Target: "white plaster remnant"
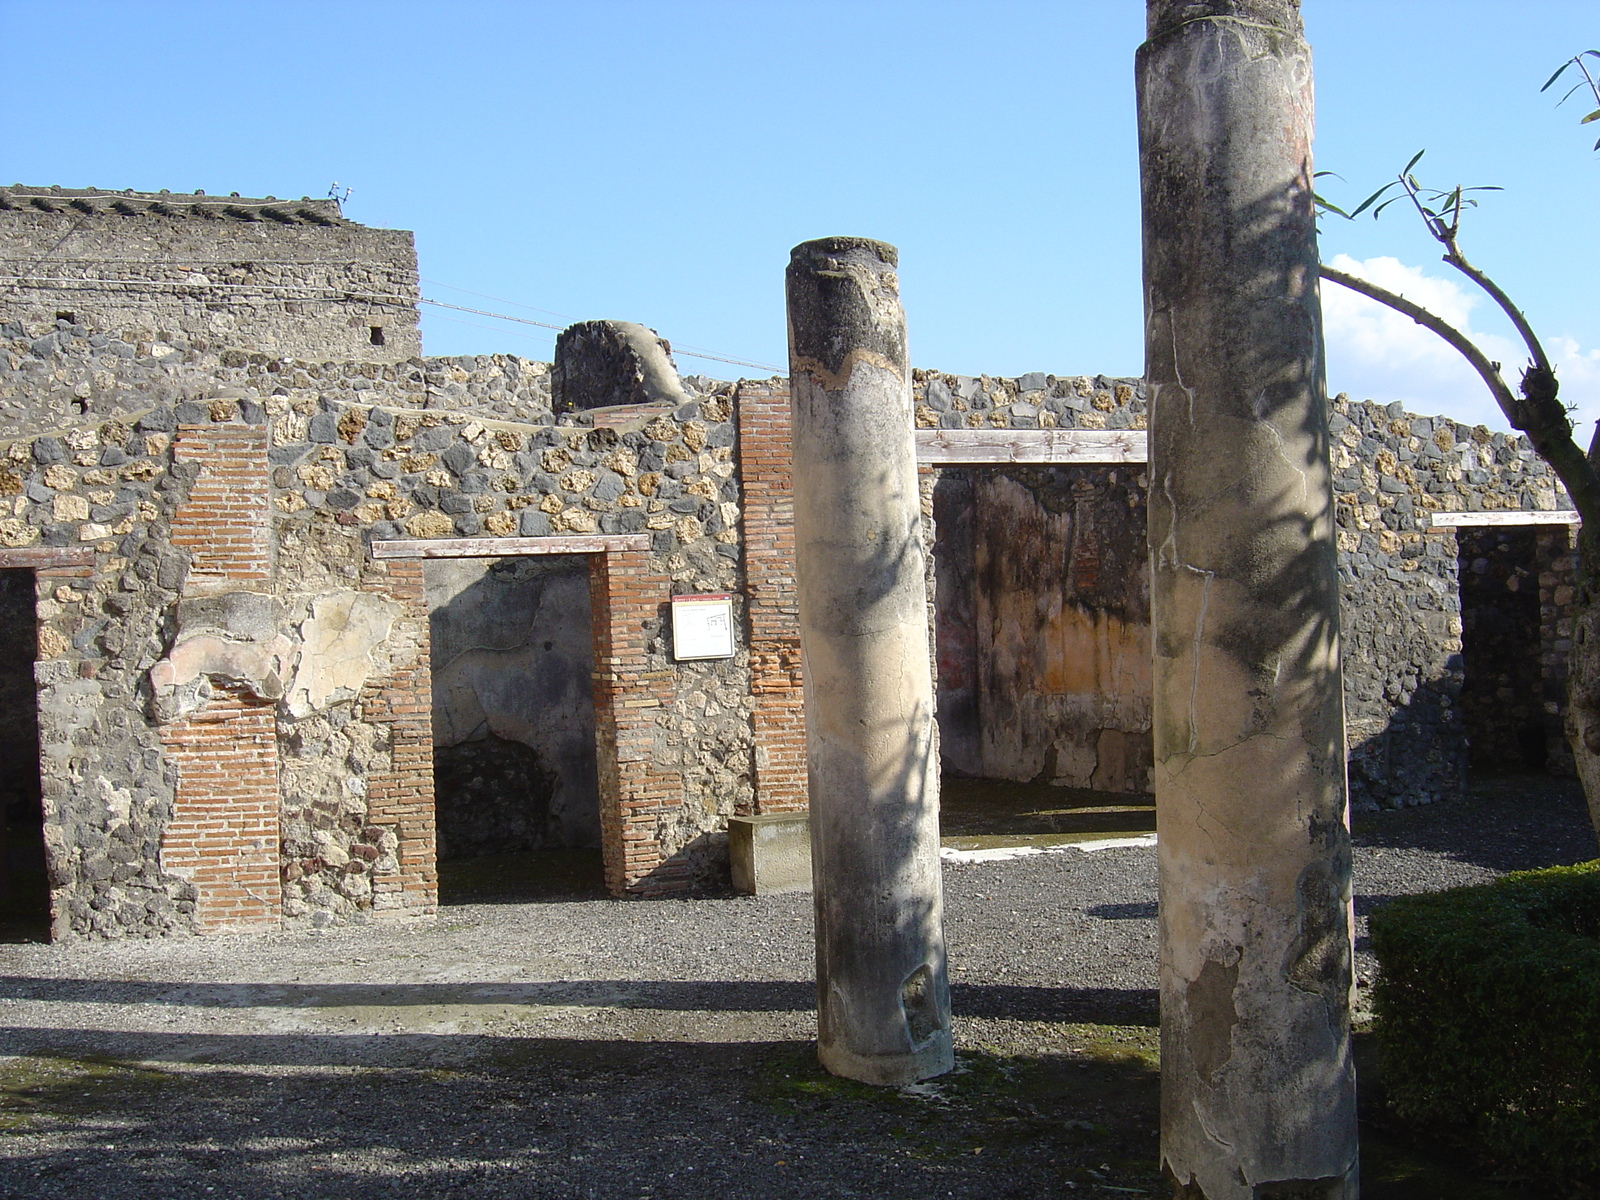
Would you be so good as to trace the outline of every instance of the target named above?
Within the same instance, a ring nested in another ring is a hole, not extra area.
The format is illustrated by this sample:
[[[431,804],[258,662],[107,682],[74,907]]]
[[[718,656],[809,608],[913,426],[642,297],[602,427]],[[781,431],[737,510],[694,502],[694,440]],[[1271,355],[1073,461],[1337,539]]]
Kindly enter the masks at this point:
[[[962,850],[951,847],[941,847],[940,860],[953,865],[966,865],[1014,860],[1041,855],[1067,853],[1076,851],[1086,853],[1115,849],[1154,848],[1157,843],[1157,835],[1152,833],[1135,837],[1094,839],[1086,841],[1042,846],[1030,845],[988,848],[977,850]]]
[[[293,651],[293,642],[278,629],[279,603],[274,597],[263,593],[237,591],[186,597],[178,603],[178,630],[172,648],[149,669],[156,719],[168,723],[205,706],[210,698],[212,680],[231,684],[262,700],[275,701],[283,696],[282,680]]]
[[[287,689],[286,706],[291,715],[299,719],[339,701],[355,697],[376,669],[372,653],[386,642],[401,609],[393,601],[361,592],[343,591],[315,598],[311,603],[311,614],[300,626],[300,645],[292,682]]]

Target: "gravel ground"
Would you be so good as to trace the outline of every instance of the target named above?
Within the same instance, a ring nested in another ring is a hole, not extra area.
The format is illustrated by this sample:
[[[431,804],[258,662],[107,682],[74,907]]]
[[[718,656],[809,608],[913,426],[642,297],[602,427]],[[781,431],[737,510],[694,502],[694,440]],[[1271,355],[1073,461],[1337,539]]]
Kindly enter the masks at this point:
[[[449,906],[434,927],[89,946],[0,946],[0,1197],[391,1197],[1011,1197],[1156,1194],[1155,852],[1136,847],[1056,852],[944,870],[959,1071],[912,1089],[870,1089],[828,1078],[813,1065],[810,897],[731,897],[647,903],[589,900]],[[1506,870],[1593,858],[1596,846],[1574,786],[1501,780],[1460,801],[1369,818],[1357,824],[1357,917],[1388,896],[1484,880]],[[1373,965],[1358,942],[1358,972],[1370,980]]]

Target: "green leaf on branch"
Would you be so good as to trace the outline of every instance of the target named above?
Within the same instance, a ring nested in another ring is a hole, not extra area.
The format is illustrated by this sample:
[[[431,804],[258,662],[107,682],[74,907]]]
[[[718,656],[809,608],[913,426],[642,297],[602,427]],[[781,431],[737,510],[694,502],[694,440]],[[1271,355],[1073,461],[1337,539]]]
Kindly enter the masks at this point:
[[[1565,71],[1578,60],[1574,58],[1566,61],[1558,68],[1540,89],[1541,92],[1547,91],[1561,76]]]

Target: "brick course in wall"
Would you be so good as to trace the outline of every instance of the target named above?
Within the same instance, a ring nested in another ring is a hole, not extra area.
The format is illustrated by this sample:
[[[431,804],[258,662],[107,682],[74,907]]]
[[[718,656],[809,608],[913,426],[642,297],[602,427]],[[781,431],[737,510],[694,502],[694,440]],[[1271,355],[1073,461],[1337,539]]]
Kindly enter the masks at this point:
[[[197,931],[208,933],[260,930],[277,926],[281,915],[277,749],[273,706],[229,689],[222,689],[206,708],[162,729],[162,740],[179,777],[175,810],[163,833],[160,852],[162,869],[191,883],[196,892],[194,922]]]
[[[205,933],[276,926],[281,914],[278,757],[274,705],[238,688],[219,683],[209,704],[162,728],[161,735],[178,778],[173,815],[161,838],[161,867],[194,886],[196,928]],[[172,441],[174,463],[192,463],[198,468],[185,501],[178,506],[171,524],[171,542],[191,557],[186,593],[229,588],[259,589],[269,581],[272,561],[266,526],[270,500],[266,456],[266,426],[230,423],[179,426]]]
[[[647,550],[629,550],[590,555],[590,596],[595,643],[593,697],[596,719],[602,846],[607,886],[615,894],[646,896],[685,892],[693,881],[689,865],[672,857],[662,838],[661,824],[682,804],[682,774],[661,761],[659,720],[674,698],[673,670],[651,663],[650,644],[659,639],[665,619],[668,578],[651,566]]]
[[[190,553],[189,589],[194,590],[211,585],[261,586],[268,581],[272,565],[267,522],[270,500],[267,460],[268,441],[266,425],[226,424],[180,425],[172,441],[175,462],[193,462],[200,467],[187,501],[175,513],[171,530],[171,544]]]
[[[739,457],[744,506],[742,521],[746,609],[750,655],[755,778],[752,812],[763,814],[803,811],[808,805],[805,730],[794,545],[790,391],[784,381],[762,383],[741,382],[738,393]]]
[[[363,719],[387,731],[388,761],[368,773],[365,824],[351,860],[370,864],[371,912],[379,920],[432,915],[438,907],[430,667],[425,645],[428,627],[421,561],[399,561],[382,564],[381,590],[400,605],[423,641],[408,665],[363,688],[360,701]]]

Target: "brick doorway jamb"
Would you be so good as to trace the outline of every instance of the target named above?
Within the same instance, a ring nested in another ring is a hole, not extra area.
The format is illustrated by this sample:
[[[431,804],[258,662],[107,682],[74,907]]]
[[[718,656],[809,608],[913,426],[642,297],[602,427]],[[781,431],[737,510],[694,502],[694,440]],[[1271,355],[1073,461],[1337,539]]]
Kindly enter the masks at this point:
[[[655,896],[685,891],[689,884],[686,865],[664,860],[658,832],[662,815],[682,804],[681,772],[657,766],[654,753],[655,715],[673,699],[674,681],[671,669],[650,671],[647,650],[668,599],[671,579],[649,567],[649,534],[627,534],[373,541],[373,559],[485,558],[581,554],[588,559],[594,664],[592,679],[603,859],[608,890],[615,896]]]

